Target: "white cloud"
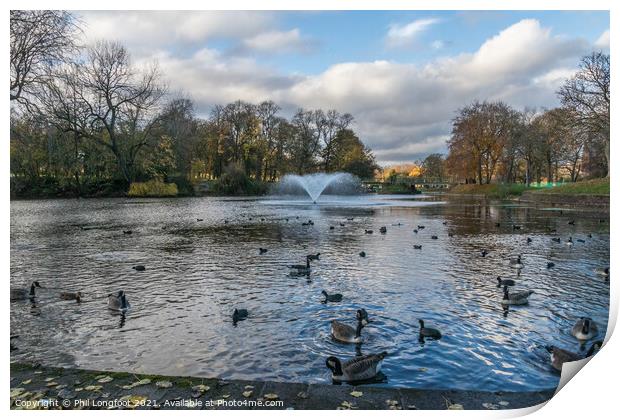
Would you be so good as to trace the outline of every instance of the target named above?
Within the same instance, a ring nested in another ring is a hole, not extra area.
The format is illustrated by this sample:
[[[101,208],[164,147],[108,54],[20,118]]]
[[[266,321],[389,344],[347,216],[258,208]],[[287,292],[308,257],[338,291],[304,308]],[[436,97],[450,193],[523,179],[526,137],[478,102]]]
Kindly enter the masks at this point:
[[[289,31],[271,31],[260,33],[252,37],[245,39],[242,43],[245,48],[256,51],[270,53],[282,53],[299,51],[300,52],[305,52],[309,50],[310,46],[310,41],[301,37],[300,30],[296,28]]]
[[[444,152],[446,139],[450,132],[452,119],[458,109],[474,100],[502,100],[517,108],[530,107],[552,107],[558,105],[556,90],[563,80],[574,72],[582,56],[594,46],[583,39],[555,35],[536,20],[522,20],[506,28],[480,45],[476,51],[438,59],[422,64],[402,63],[384,60],[336,63],[317,74],[285,74],[245,54],[229,54],[203,45],[195,52],[180,54],[177,48],[172,49],[164,42],[153,56],[152,39],[144,39],[151,50],[143,59],[156,59],[172,91],[184,91],[195,101],[198,114],[206,117],[213,104],[224,104],[238,99],[254,102],[271,99],[281,105],[288,117],[298,107],[332,109],[352,113],[356,119],[354,127],[364,142],[372,148],[381,163],[413,160],[434,152]],[[295,30],[279,32],[267,25],[236,35],[244,48],[265,51],[289,48],[304,37]],[[173,35],[187,40],[190,35],[182,33]],[[224,32],[211,29],[208,36]],[[199,31],[191,30],[191,34],[198,36]]]
[[[594,45],[598,48],[604,50],[609,50],[610,44],[610,33],[609,29],[605,31],[604,31],[597,40]]]
[[[444,48],[445,44],[443,41],[439,40],[436,40],[431,43],[431,47],[436,50],[439,50]]]
[[[410,45],[417,37],[431,26],[439,22],[439,19],[429,18],[424,19],[419,19],[411,22],[405,25],[397,24],[390,24],[386,37],[386,43],[388,47],[400,47]]]

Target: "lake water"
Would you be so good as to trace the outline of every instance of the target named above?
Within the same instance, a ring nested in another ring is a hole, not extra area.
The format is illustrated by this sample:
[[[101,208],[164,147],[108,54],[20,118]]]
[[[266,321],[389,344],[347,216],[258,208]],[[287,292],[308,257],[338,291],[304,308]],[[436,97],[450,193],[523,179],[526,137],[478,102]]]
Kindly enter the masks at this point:
[[[18,201],[11,202],[11,286],[27,286],[36,279],[44,286],[34,305],[28,301],[11,303],[11,334],[19,334],[11,360],[35,360],[47,365],[179,375],[319,383],[332,382],[324,359],[332,354],[345,359],[356,355],[356,346],[339,344],[330,339],[330,320],[337,319],[354,325],[356,308],[366,308],[372,322],[362,331],[366,342],[357,350],[365,354],[387,350],[382,386],[401,387],[523,391],[555,387],[560,377],[550,369],[546,343],[579,352],[579,344],[569,333],[579,316],[591,316],[599,325],[601,340],[605,335],[609,304],[609,285],[594,271],[609,265],[609,216],[568,210],[545,209],[440,196],[419,197],[370,195],[358,197],[321,197],[319,205],[283,198],[246,198],[113,199]],[[503,311],[496,276],[517,280],[516,289],[534,289],[529,305]],[[108,310],[106,294],[124,289],[133,308],[124,318]],[[321,252],[309,277],[291,277],[287,265],[303,263],[307,254]],[[418,342],[418,318],[443,332],[442,340]],[[82,304],[58,300],[59,291],[83,291]],[[249,309],[250,317],[234,326],[230,318],[235,307]],[[321,303],[322,289],[345,295],[341,303]],[[522,254],[524,268],[520,274],[509,266],[509,257]],[[131,268],[138,263],[146,266],[146,272],[137,272]],[[571,249],[563,243],[571,235],[576,243]],[[562,238],[561,245],[550,241],[556,235]],[[418,225],[426,226],[416,234],[412,231]],[[385,235],[378,233],[381,226],[388,227]],[[490,251],[486,257],[479,256],[482,249]],[[315,225],[301,226],[310,218]],[[557,265],[547,270],[547,260]],[[269,250],[260,256],[259,247]],[[513,231],[513,223],[523,227]]]

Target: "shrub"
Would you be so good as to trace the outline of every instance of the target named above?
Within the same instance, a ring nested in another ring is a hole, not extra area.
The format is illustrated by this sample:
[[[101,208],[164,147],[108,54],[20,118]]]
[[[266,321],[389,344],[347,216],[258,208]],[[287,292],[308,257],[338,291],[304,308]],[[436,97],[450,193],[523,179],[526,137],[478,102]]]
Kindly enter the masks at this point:
[[[229,195],[261,195],[267,193],[267,188],[266,184],[260,181],[253,180],[246,175],[242,168],[236,165],[229,165],[225,170],[221,177],[213,183],[212,191],[216,194]]]
[[[177,185],[173,183],[166,183],[156,180],[152,180],[147,182],[137,182],[131,183],[128,194],[131,197],[169,197],[176,196],[178,193]]]

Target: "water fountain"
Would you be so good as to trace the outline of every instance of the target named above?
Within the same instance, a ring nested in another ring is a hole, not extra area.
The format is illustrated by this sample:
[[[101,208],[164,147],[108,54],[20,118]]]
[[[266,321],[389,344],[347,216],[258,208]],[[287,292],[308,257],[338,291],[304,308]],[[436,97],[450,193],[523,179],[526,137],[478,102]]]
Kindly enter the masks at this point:
[[[284,176],[276,186],[273,192],[277,194],[288,195],[294,195],[307,194],[315,204],[319,197],[327,190],[333,193],[344,194],[350,194],[358,192],[360,183],[358,178],[348,173],[315,173],[301,176],[290,174]]]

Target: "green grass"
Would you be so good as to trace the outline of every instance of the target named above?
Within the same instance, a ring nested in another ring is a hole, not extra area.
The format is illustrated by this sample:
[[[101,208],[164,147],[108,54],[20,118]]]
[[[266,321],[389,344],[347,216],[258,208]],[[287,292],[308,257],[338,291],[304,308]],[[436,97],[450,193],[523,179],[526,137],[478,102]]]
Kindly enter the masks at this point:
[[[159,181],[154,180],[146,182],[137,182],[131,183],[128,194],[131,197],[170,197],[177,196],[178,192],[177,184],[171,183],[166,183]]]
[[[545,189],[537,190],[536,193],[547,194],[556,194],[579,195],[610,195],[610,178],[603,178],[601,179],[595,179],[586,181],[582,181],[574,183],[569,183],[554,187]]]
[[[450,193],[459,194],[482,195],[492,198],[507,198],[521,195],[523,192],[533,189],[523,184],[484,184],[480,185],[476,184],[463,184],[461,185],[457,185],[450,189]]]

